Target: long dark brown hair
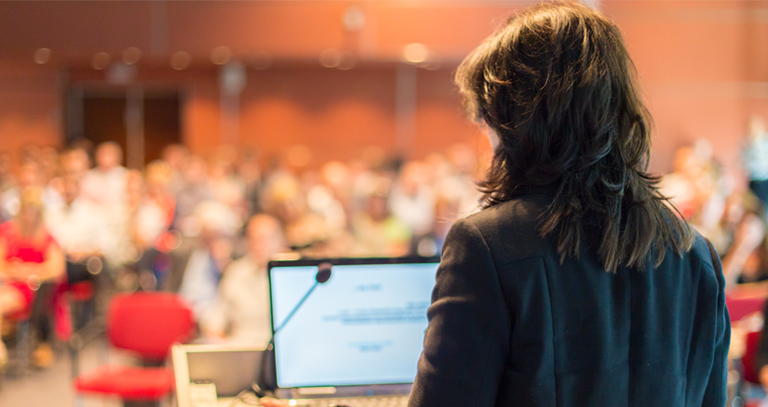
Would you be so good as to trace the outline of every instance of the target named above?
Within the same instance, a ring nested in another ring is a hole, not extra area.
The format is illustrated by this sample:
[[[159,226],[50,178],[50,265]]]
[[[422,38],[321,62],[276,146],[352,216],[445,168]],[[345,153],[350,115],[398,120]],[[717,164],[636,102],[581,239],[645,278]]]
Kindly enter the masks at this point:
[[[597,251],[607,271],[614,272],[621,266],[642,269],[651,258],[658,267],[670,246],[679,256],[691,248],[693,235],[687,224],[657,188],[659,177],[647,173],[651,141],[650,116],[641,99],[636,82],[636,72],[617,26],[602,14],[579,3],[551,2],[534,6],[511,18],[505,26],[486,40],[463,61],[455,75],[467,112],[476,120],[486,124],[500,137],[491,166],[480,186],[483,193],[482,206],[488,207],[513,199],[518,188],[547,187],[554,191],[554,199],[542,216],[539,226],[542,236],[553,235],[561,258],[579,253],[588,219],[602,235]]]

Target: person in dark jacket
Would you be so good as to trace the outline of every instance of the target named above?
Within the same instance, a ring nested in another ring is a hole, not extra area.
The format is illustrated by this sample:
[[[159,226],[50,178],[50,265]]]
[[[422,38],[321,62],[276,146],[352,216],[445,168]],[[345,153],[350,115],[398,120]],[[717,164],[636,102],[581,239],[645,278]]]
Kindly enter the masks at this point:
[[[691,229],[656,187],[658,179],[647,172],[650,149],[650,118],[637,89],[635,72],[617,26],[602,14],[579,3],[543,3],[519,13],[467,57],[457,71],[456,80],[470,114],[487,129],[494,146],[494,160],[482,184],[484,211],[457,222],[448,233],[428,314],[429,325],[408,406],[504,406],[547,407],[587,406],[722,407],[726,402],[727,353],[730,337],[730,325],[724,298],[724,281],[720,261],[711,244]]]
[[[579,3],[548,2],[524,10],[470,54],[457,70],[456,80],[470,115],[488,130],[494,149],[493,162],[482,184],[484,210],[454,224],[445,240],[418,372],[409,400],[409,407],[577,407],[722,407],[726,404],[727,354],[730,338],[730,323],[725,304],[724,279],[720,261],[711,244],[691,229],[656,187],[659,179],[647,172],[651,141],[650,118],[636,86],[636,75],[617,26],[601,14]]]

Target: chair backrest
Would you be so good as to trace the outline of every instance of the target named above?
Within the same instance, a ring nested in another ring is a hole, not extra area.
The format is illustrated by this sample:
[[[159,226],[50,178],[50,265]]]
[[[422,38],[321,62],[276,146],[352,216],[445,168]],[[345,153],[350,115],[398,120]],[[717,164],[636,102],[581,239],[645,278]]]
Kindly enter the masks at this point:
[[[158,292],[146,292],[130,294],[118,294],[111,300],[108,313],[108,325],[107,332],[110,343],[117,348],[133,351],[137,353],[146,360],[155,361],[163,361],[170,350],[171,345],[176,342],[185,343],[190,339],[195,325],[191,311],[184,301],[174,294]]]
[[[738,321],[756,312],[761,312],[766,301],[766,297],[748,298],[733,298],[726,295],[726,304],[729,314],[731,323]]]
[[[743,368],[743,378],[750,383],[759,384],[759,375],[756,363],[756,357],[760,342],[762,332],[750,332],[746,334],[745,339],[746,343],[744,353],[741,359]]]

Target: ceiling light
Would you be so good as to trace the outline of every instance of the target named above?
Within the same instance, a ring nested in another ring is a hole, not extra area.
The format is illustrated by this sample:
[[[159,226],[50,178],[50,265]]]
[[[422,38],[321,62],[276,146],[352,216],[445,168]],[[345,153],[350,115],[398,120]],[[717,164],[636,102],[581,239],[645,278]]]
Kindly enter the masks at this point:
[[[353,53],[349,52],[344,52],[341,56],[337,68],[344,71],[353,69],[357,64],[357,59]]]
[[[174,53],[171,57],[170,63],[171,67],[175,70],[183,70],[190,66],[191,60],[191,55],[187,52],[183,51],[179,51]]]
[[[98,70],[102,70],[106,68],[110,64],[111,58],[109,54],[105,52],[100,52],[95,54],[92,58],[91,62],[94,69]]]
[[[365,25],[366,18],[365,13],[361,7],[355,6],[350,6],[345,12],[342,20],[344,27],[347,31],[355,32],[362,31]]]
[[[142,54],[140,49],[136,47],[129,47],[124,50],[123,55],[123,63],[127,65],[133,65],[137,63],[140,59]]]
[[[417,43],[413,43],[404,47],[403,52],[403,58],[408,62],[416,64],[421,63],[427,60],[429,56],[429,52],[427,48],[423,44]]]
[[[319,57],[319,61],[321,65],[327,68],[333,68],[338,67],[341,61],[342,54],[338,50],[330,48],[321,52]]]
[[[48,63],[50,59],[52,51],[48,48],[38,48],[34,53],[33,58],[35,62],[36,63],[42,65]]]
[[[228,47],[224,46],[218,46],[212,50],[210,57],[212,62],[217,65],[223,65],[230,61],[231,55],[231,51]]]

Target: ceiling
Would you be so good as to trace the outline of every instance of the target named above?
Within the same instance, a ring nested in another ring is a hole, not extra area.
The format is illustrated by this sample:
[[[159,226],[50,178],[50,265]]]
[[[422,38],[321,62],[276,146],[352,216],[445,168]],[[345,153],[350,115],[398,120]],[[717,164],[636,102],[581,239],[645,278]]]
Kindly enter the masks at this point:
[[[340,52],[362,61],[396,61],[403,58],[404,47],[414,43],[423,44],[430,60],[457,62],[516,10],[533,1],[372,1],[158,1],[0,1],[0,54],[5,59],[32,59],[36,50],[43,48],[51,50],[46,64],[90,64],[97,53],[106,53],[111,61],[119,61],[130,47],[134,55],[139,51],[141,61],[167,62],[177,52],[187,52],[194,64],[212,64],[211,59],[224,57],[246,61],[257,59],[286,60],[317,60],[323,52]]]

